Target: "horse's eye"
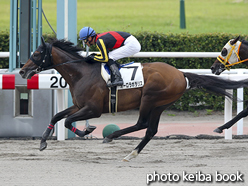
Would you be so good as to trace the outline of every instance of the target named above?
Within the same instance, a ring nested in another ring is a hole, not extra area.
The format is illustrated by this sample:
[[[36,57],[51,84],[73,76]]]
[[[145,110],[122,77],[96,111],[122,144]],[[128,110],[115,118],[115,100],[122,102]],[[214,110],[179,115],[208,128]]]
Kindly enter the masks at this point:
[[[223,56],[226,56],[227,54],[227,49],[225,47],[221,52],[222,57]]]
[[[35,53],[37,52],[33,53],[34,58],[35,57],[39,57],[39,53]]]

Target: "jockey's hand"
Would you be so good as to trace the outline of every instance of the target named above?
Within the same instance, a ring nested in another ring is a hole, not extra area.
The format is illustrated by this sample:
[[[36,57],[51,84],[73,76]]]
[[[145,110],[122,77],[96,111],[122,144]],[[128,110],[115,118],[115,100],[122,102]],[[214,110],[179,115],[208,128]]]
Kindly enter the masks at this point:
[[[99,56],[101,54],[93,53],[89,55],[95,56]]]
[[[94,56],[97,54],[92,54],[90,55],[85,58],[85,62],[91,63],[95,61],[94,58]]]

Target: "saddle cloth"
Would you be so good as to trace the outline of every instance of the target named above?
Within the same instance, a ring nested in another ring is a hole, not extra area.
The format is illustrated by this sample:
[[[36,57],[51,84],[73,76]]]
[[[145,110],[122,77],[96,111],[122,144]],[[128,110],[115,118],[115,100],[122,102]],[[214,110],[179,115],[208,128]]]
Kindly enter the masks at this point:
[[[142,71],[142,67],[141,63],[136,63],[133,62],[129,63],[120,65],[119,71],[120,71],[122,77],[124,82],[123,86],[117,86],[117,90],[126,89],[136,88],[143,87],[144,83],[144,79]],[[104,63],[102,63],[101,70],[101,74],[106,83],[110,82],[110,71],[108,65]]]

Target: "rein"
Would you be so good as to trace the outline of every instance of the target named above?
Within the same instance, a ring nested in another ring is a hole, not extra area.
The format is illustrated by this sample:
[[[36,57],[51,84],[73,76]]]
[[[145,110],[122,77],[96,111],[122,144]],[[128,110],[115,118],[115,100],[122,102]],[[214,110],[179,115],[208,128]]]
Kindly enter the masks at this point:
[[[43,68],[41,68],[41,71],[48,70],[53,68],[59,66],[71,63],[81,62],[82,60],[81,58],[80,60],[76,60],[68,61],[64,63],[58,64]]]
[[[230,40],[228,43],[230,45],[231,49],[227,57],[225,58],[227,59],[223,59],[220,55],[217,57],[218,61],[222,63],[228,71],[229,69],[230,71],[230,67],[235,65],[238,64],[248,61],[248,58],[243,60],[241,60],[239,54],[239,49],[237,53],[236,49],[235,51],[236,43],[233,45],[230,44]],[[234,51],[238,59],[238,61],[234,63],[231,63],[228,61],[233,53]],[[242,43],[240,41],[240,44],[238,48],[239,48]]]

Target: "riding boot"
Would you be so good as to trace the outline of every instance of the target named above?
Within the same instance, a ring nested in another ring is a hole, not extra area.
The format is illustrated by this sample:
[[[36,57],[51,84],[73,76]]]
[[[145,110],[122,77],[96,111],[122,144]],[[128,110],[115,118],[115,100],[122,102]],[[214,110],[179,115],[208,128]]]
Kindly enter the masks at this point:
[[[108,64],[110,68],[110,69],[112,72],[113,78],[114,76],[114,81],[110,83],[107,84],[108,87],[121,86],[123,85],[123,80],[120,73],[116,63],[111,59],[110,58]]]

